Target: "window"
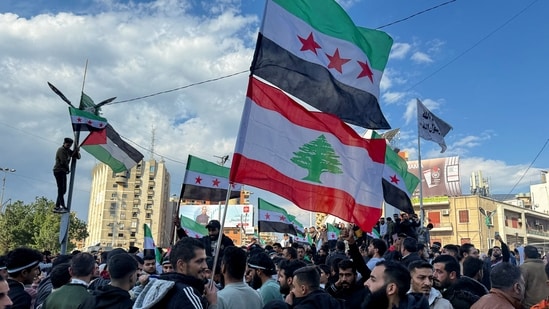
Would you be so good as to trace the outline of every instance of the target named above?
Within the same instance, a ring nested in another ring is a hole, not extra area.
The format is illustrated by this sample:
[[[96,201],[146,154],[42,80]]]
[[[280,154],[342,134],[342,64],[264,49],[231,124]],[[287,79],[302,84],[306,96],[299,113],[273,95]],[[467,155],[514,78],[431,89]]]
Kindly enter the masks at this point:
[[[154,174],[155,170],[155,166],[153,165],[151,165],[150,168],[150,170],[149,170],[151,174]]]
[[[116,202],[111,202],[110,207],[111,209],[115,209],[116,207]]]
[[[146,215],[146,219],[150,219],[152,215],[151,213],[147,213]]]
[[[124,234],[123,233],[119,233],[118,236],[118,237],[122,237],[120,238],[124,237]]]
[[[428,222],[433,224],[434,229],[435,228],[440,227],[440,211],[429,211],[428,214]]]
[[[126,219],[126,214],[125,213],[121,213],[120,215],[120,219],[122,220]]]
[[[131,224],[132,229],[133,228],[137,228],[137,221],[132,221]]]
[[[114,199],[118,198],[117,197],[117,193],[115,192],[111,194],[111,198]]]
[[[113,235],[113,233],[108,233],[108,237],[112,237]]]
[[[125,228],[125,225],[122,223],[119,224],[119,229],[122,230]]]
[[[138,217],[138,213],[136,212],[132,212],[132,218],[137,218]]]
[[[458,214],[459,216],[459,223],[469,223],[469,215],[468,210],[459,210]]]
[[[123,193],[122,196],[123,199],[126,199],[127,198],[127,194],[125,193]]]
[[[130,235],[130,237],[135,237],[136,236],[136,232],[131,232]]]
[[[115,182],[112,186],[113,188],[117,188],[118,186],[117,182],[116,184]]]

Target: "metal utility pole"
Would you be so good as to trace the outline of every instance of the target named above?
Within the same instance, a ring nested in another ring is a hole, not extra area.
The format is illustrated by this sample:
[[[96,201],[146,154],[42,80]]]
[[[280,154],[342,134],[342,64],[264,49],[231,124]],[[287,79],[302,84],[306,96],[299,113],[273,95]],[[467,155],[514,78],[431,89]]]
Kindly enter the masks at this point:
[[[6,177],[7,173],[12,173],[16,172],[16,170],[12,168],[1,168],[0,166],[0,171],[2,171],[4,173],[2,181],[2,189],[0,199],[0,209],[3,209],[3,200],[4,196],[5,188]]]

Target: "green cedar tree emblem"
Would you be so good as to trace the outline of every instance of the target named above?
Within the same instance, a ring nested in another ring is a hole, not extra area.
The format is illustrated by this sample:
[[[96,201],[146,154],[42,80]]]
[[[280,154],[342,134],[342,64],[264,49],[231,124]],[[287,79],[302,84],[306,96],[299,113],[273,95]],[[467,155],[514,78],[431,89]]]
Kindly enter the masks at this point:
[[[308,175],[302,179],[317,183],[321,183],[320,179],[321,173],[328,172],[335,174],[341,174],[344,172],[338,167],[342,165],[338,159],[339,157],[329,143],[323,134],[314,140],[301,146],[298,151],[293,153],[295,155],[291,160],[292,162],[301,167],[308,170]]]

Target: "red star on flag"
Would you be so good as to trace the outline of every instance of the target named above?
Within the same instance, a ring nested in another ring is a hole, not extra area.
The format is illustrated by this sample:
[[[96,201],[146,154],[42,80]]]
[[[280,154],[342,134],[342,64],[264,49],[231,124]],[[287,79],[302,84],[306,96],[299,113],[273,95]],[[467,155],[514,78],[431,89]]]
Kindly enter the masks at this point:
[[[201,238],[200,235],[196,234],[195,237],[195,238],[200,239]]]
[[[285,216],[281,215],[279,219],[281,220],[279,221],[285,221],[286,220]]]
[[[92,125],[93,124],[91,120],[88,120],[87,124],[90,125]]]
[[[100,122],[99,127],[103,127],[104,125],[105,124],[101,123]]]
[[[365,62],[357,61],[360,66],[362,69],[361,73],[357,76],[357,79],[360,78],[367,76],[373,84],[373,73],[370,68],[368,64]]]
[[[393,183],[398,184],[399,180],[400,181],[396,175],[396,173],[394,176],[390,176],[392,184]]]
[[[217,178],[213,180],[212,183],[213,186],[218,187],[220,183],[220,182]]]
[[[328,68],[332,68],[336,70],[340,73],[342,73],[342,66],[351,60],[351,59],[340,58],[339,50],[336,48],[335,54],[331,56],[327,54],[325,55],[329,58],[330,62],[328,65]]]
[[[302,44],[300,51],[305,51],[309,50],[316,54],[317,56],[317,51],[315,50],[322,47],[314,40],[312,32],[311,32],[307,38],[305,39],[299,36],[298,37]]]
[[[77,122],[82,122],[82,118],[79,117],[75,120],[77,120]]]
[[[197,184],[201,184],[202,178],[201,179],[199,175],[198,177],[195,178],[195,183]]]
[[[268,213],[265,214],[265,219],[270,220],[270,214]]]

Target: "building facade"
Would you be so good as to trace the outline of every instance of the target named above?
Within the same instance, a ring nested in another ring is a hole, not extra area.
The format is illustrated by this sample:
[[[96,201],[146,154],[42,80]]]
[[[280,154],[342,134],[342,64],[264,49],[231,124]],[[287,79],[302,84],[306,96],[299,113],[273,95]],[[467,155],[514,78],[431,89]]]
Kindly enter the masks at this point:
[[[115,173],[106,165],[101,163],[96,165],[92,172],[92,182],[88,216],[88,226],[89,236],[86,240],[86,247],[100,247],[104,250],[109,250],[113,248],[127,248],[132,245],[143,249],[144,235],[144,224],[148,224],[151,229],[153,239],[158,247],[168,247],[172,240],[172,219],[176,211],[176,203],[169,202],[170,182],[170,176],[163,161],[152,160],[142,161],[129,171],[122,173]]]
[[[445,196],[424,198],[423,205],[425,216],[424,224],[432,223],[434,227],[431,231],[431,243],[437,241],[441,242],[443,246],[447,244],[458,244],[471,243],[483,253],[487,253],[488,249],[499,244],[493,239],[497,232],[509,246],[511,250],[520,245],[534,245],[544,254],[549,251],[549,214],[532,209],[526,196],[518,196],[516,200],[503,202],[479,195],[464,196],[452,197]],[[419,212],[420,206],[417,197],[413,200],[415,212]]]

